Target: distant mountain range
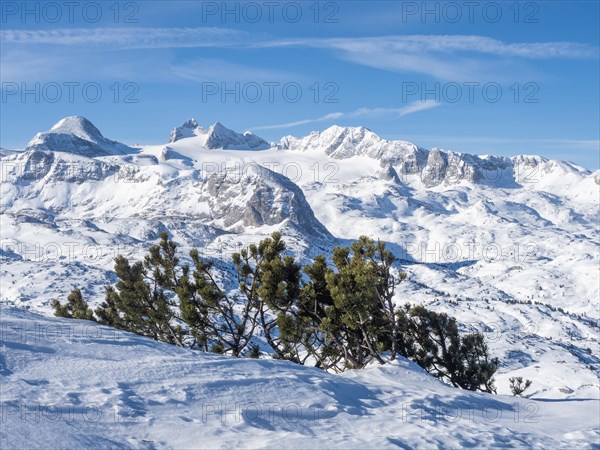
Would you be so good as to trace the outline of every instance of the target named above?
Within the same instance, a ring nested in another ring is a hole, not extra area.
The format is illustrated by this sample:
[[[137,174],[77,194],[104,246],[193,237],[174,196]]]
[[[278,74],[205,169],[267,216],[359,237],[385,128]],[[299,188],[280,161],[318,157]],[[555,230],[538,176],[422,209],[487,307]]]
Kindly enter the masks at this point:
[[[492,351],[503,363],[497,376],[499,392],[508,392],[508,377],[518,375],[533,379],[536,397],[591,397],[597,394],[600,363],[598,352],[598,297],[600,171],[593,172],[572,163],[535,156],[481,156],[420,147],[409,142],[384,140],[366,127],[333,127],[301,137],[287,136],[272,144],[249,132],[240,134],[219,123],[203,128],[192,118],[170,132],[165,127],[165,142],[146,146],[131,146],[108,139],[86,118],[75,116],[62,119],[48,131],[36,134],[23,151],[0,149],[1,291],[0,302],[49,312],[52,298],[64,298],[72,287],[83,287],[87,298],[96,304],[102,300],[104,285],[113,283],[112,261],[117,252],[136,258],[165,230],[186,250],[196,247],[219,268],[225,289],[234,289],[230,254],[278,229],[303,262],[363,234],[386,241],[409,278],[398,289],[397,303],[423,303],[432,309],[450,312],[462,323],[487,333]]]

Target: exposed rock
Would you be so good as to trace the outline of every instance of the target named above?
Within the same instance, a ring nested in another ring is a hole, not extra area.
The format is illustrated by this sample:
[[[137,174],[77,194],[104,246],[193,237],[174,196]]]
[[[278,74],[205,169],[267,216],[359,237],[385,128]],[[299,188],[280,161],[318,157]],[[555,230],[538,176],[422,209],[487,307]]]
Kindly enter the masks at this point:
[[[405,141],[395,140],[386,140],[364,127],[347,127],[333,126],[321,132],[314,132],[307,136],[300,138],[286,136],[278,144],[279,148],[300,151],[322,151],[331,158],[344,159],[360,156],[367,156],[379,161],[382,168],[393,167],[403,180],[406,176],[417,176],[426,188],[434,187],[440,185],[448,186],[466,182],[494,185],[515,186],[531,173],[548,173],[557,169],[565,173],[590,173],[584,169],[566,162],[551,161],[538,156],[518,156],[513,158],[493,156],[482,156],[458,153],[436,149],[427,150]]]
[[[388,166],[383,170],[379,173],[379,178],[383,180],[390,181],[396,183],[401,183],[401,181],[395,169],[390,165],[391,166]]]
[[[326,228],[316,219],[312,210],[307,202],[301,189],[287,178],[263,167],[252,167],[243,173],[233,170],[218,172],[209,176],[204,185],[203,196],[209,202],[211,218],[222,221],[223,225],[228,228],[240,225],[246,227],[256,227],[266,225],[277,225],[285,223],[310,235],[331,236]]]
[[[255,149],[257,150],[270,148],[270,144],[264,140],[248,131],[243,134],[237,133],[225,127],[221,123],[217,122],[208,129],[207,136],[205,143],[205,148],[216,149]]]
[[[26,182],[34,182],[42,180],[49,181],[63,181],[77,183],[102,180],[119,172],[120,166],[89,158],[75,158],[59,153],[35,150],[22,151],[2,158],[0,163],[3,173],[3,181],[16,184]]]
[[[205,130],[199,125],[195,119],[190,118],[179,127],[173,129],[169,137],[169,143],[172,143],[182,139],[199,135],[205,133]]]

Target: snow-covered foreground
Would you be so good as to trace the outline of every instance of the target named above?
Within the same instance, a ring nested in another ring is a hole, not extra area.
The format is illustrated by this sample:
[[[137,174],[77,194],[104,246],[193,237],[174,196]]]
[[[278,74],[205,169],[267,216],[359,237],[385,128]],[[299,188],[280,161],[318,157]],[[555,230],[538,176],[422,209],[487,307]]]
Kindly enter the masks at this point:
[[[598,398],[577,398],[558,400],[524,399],[475,393],[449,387],[439,382],[408,361],[335,375],[290,363],[267,360],[236,359],[182,349],[88,322],[51,318],[23,309],[4,307],[0,310],[1,448],[255,448],[259,447],[344,448],[481,448],[504,447],[531,448],[599,448],[600,402]]]

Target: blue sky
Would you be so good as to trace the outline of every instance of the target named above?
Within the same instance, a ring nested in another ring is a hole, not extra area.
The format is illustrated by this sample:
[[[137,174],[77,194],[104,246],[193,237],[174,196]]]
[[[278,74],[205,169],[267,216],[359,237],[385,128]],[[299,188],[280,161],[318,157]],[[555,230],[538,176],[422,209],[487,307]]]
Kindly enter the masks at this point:
[[[192,116],[206,126],[218,121],[237,131],[251,130],[270,141],[285,135],[302,135],[334,125],[365,126],[385,138],[410,140],[420,145],[481,154],[540,154],[552,158],[570,160],[592,169],[600,168],[599,131],[600,116],[599,1],[505,2],[282,2],[108,2],[81,2],[75,6],[59,2],[3,2],[1,6],[0,74],[2,85],[0,147],[21,149],[33,135],[68,115],[85,115],[109,138],[132,144],[166,142],[170,129]]]

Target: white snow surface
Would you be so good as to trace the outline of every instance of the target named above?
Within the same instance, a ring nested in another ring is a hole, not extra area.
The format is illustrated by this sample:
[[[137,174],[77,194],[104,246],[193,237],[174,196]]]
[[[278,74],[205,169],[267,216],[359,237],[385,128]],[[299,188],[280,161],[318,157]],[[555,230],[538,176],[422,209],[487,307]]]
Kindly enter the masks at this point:
[[[0,150],[0,303],[50,314],[52,298],[64,300],[71,289],[79,286],[93,307],[101,302],[105,285],[114,283],[113,258],[118,254],[140,259],[164,230],[180,245],[183,258],[193,246],[217,264],[225,289],[234,289],[230,253],[282,229],[291,251],[305,262],[363,234],[384,240],[399,259],[398,268],[409,275],[397,290],[396,304],[417,303],[456,316],[465,331],[475,329],[484,332],[492,353],[502,361],[495,380],[500,394],[509,394],[508,379],[516,375],[534,380],[529,393],[550,416],[546,424],[486,423],[479,435],[479,424],[421,421],[412,425],[396,421],[402,405],[387,394],[395,390],[419,397],[405,381],[417,372],[408,363],[337,377],[310,369],[269,361],[236,361],[178,350],[128,336],[138,350],[102,341],[70,343],[54,353],[31,350],[27,364],[44,373],[44,360],[58,363],[66,351],[64,370],[49,371],[46,380],[58,386],[69,382],[69,364],[80,364],[81,373],[97,379],[90,395],[110,399],[140,395],[147,410],[162,414],[183,402],[192,421],[172,417],[175,430],[198,426],[195,386],[186,399],[184,384],[204,377],[197,363],[217,378],[238,367],[255,375],[247,385],[228,388],[243,401],[254,397],[250,391],[281,395],[286,400],[318,399],[357,402],[341,426],[314,421],[263,423],[263,428],[243,423],[240,441],[229,440],[228,428],[199,426],[209,436],[206,446],[225,446],[342,446],[344,435],[356,447],[404,445],[434,447],[470,445],[477,448],[516,444],[552,448],[561,442],[592,443],[588,418],[597,416],[599,391],[600,249],[599,240],[600,170],[593,173],[572,163],[524,155],[512,157],[478,156],[435,149],[427,150],[405,141],[387,141],[366,128],[333,127],[302,138],[286,137],[268,149],[257,135],[236,133],[217,123],[206,130],[192,119],[174,130],[167,144],[128,147],[104,138],[91,122],[79,117],[64,119],[23,151]],[[140,440],[122,445],[151,448],[195,446],[186,437],[159,427]],[[335,386],[334,380],[357,381],[365,390],[372,377],[381,410]],[[426,387],[444,398],[489,398],[446,387],[426,377]],[[302,379],[301,386],[280,390],[266,380],[279,377],[279,368]],[[167,400],[171,383],[180,383],[168,367],[180,358],[185,368],[176,401]],[[144,395],[138,394],[141,367],[160,378]],[[391,418],[399,430],[411,428],[413,437],[390,431],[391,441],[375,437]],[[118,380],[117,387],[101,393],[103,371]],[[114,361],[127,361],[130,354],[133,362],[117,376],[109,367]],[[2,387],[15,394],[24,386],[12,375]],[[67,439],[85,439],[74,424]],[[156,400],[161,382],[166,387],[165,400]],[[152,413],[146,423],[131,426],[150,431]],[[277,430],[280,441],[266,439],[271,429]],[[111,355],[104,366],[96,359],[107,352]],[[18,349],[5,347],[7,362]],[[76,355],[83,348],[94,348],[93,353]],[[14,320],[29,320],[26,312]],[[513,399],[489,397],[501,403]]]
[[[342,448],[346,449],[385,448],[499,448],[577,449],[597,448],[600,405],[597,399],[580,398],[560,401],[526,399],[469,392],[444,385],[407,360],[401,359],[392,363],[337,375],[287,362],[232,358],[178,348],[88,322],[51,318],[21,309],[6,307],[1,309],[2,340],[0,346],[2,386],[0,444],[3,448],[133,448],[156,449],[209,448]]]

